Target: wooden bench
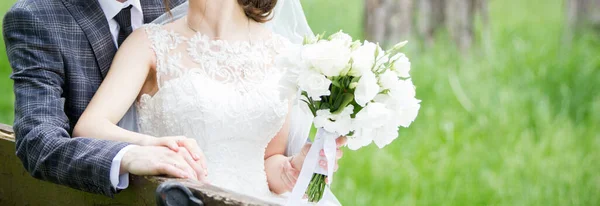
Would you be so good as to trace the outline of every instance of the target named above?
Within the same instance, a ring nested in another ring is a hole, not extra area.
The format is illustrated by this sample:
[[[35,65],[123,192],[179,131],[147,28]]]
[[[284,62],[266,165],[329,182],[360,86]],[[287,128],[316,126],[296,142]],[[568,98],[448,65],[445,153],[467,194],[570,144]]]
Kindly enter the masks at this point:
[[[36,179],[30,176],[15,153],[15,138],[11,126],[0,124],[0,205],[96,205],[157,205],[157,188],[174,182],[180,183],[189,189],[196,198],[201,200],[203,204],[208,206],[227,205],[269,205],[269,203],[253,198],[194,181],[153,176],[131,176],[130,185],[128,189],[122,191],[113,199],[100,195],[88,193],[67,187]]]

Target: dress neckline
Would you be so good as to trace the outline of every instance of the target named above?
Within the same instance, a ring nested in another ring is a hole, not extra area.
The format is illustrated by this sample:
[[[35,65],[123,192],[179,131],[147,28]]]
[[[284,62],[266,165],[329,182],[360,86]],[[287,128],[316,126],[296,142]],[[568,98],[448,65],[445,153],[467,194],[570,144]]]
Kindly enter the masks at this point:
[[[248,40],[234,40],[216,39],[212,38],[207,35],[203,33],[198,31],[193,33],[193,35],[185,35],[181,32],[173,29],[167,28],[164,25],[151,23],[148,25],[152,25],[158,28],[187,42],[191,39],[201,40],[201,41],[209,43],[210,45],[231,46],[243,46],[250,47],[256,45],[263,45],[270,41],[274,40],[275,34],[271,31],[267,31],[268,34],[263,37],[257,39],[253,39],[251,34]]]

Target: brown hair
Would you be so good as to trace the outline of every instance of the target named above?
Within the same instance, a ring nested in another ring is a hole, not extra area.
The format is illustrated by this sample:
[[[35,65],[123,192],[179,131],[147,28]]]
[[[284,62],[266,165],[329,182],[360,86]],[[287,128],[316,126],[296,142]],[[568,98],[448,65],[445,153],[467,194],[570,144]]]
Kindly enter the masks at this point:
[[[242,6],[247,17],[248,17],[252,19],[257,22],[263,23],[268,21],[272,19],[271,18],[270,16],[277,2],[277,0],[238,0],[238,3]]]
[[[247,17],[257,22],[263,23],[272,19],[271,14],[278,0],[238,0],[238,4],[243,8],[245,13]],[[170,0],[163,0],[164,5],[168,14],[172,16],[170,8]]]

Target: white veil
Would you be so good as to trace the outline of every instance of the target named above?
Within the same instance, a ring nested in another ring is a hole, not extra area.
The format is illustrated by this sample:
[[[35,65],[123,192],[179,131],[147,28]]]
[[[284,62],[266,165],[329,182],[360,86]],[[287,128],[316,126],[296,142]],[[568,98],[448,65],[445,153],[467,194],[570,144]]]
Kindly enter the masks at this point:
[[[302,7],[299,0],[278,0],[272,14],[274,18],[263,25],[273,32],[289,39],[292,43],[301,44],[305,36],[312,36],[314,35],[306,20]],[[299,94],[290,110],[290,128],[286,155],[292,155],[299,152],[308,139],[312,122],[312,115],[306,112],[301,107],[305,106],[304,102],[300,101]],[[189,5],[187,1],[186,2],[172,9],[171,10],[171,15],[165,13],[152,22],[156,24],[166,24],[178,19],[185,17],[187,14]]]

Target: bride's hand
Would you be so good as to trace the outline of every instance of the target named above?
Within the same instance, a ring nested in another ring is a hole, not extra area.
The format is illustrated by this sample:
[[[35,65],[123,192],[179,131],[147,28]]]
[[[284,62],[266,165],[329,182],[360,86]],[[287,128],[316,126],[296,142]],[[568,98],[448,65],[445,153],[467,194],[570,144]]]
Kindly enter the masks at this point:
[[[139,142],[139,144],[143,146],[162,146],[166,147],[175,152],[182,154],[182,152],[188,153],[190,158],[187,163],[193,168],[199,180],[203,180],[207,175],[207,168],[206,161],[205,157],[196,140],[182,136],[169,136],[167,137],[162,137],[158,138],[154,137],[149,137]]]
[[[305,144],[300,153],[291,157],[289,161],[284,164],[283,169],[283,178],[282,176],[283,181],[290,191],[294,187],[307,154],[311,147],[311,143]],[[334,168],[334,172],[338,170],[338,166],[337,161],[343,156],[343,152],[340,148],[345,145],[347,141],[347,137],[343,136],[336,139],[336,159]],[[320,160],[319,164],[322,168],[327,169],[327,162],[324,160]],[[320,157],[325,158],[324,150],[320,150]]]

